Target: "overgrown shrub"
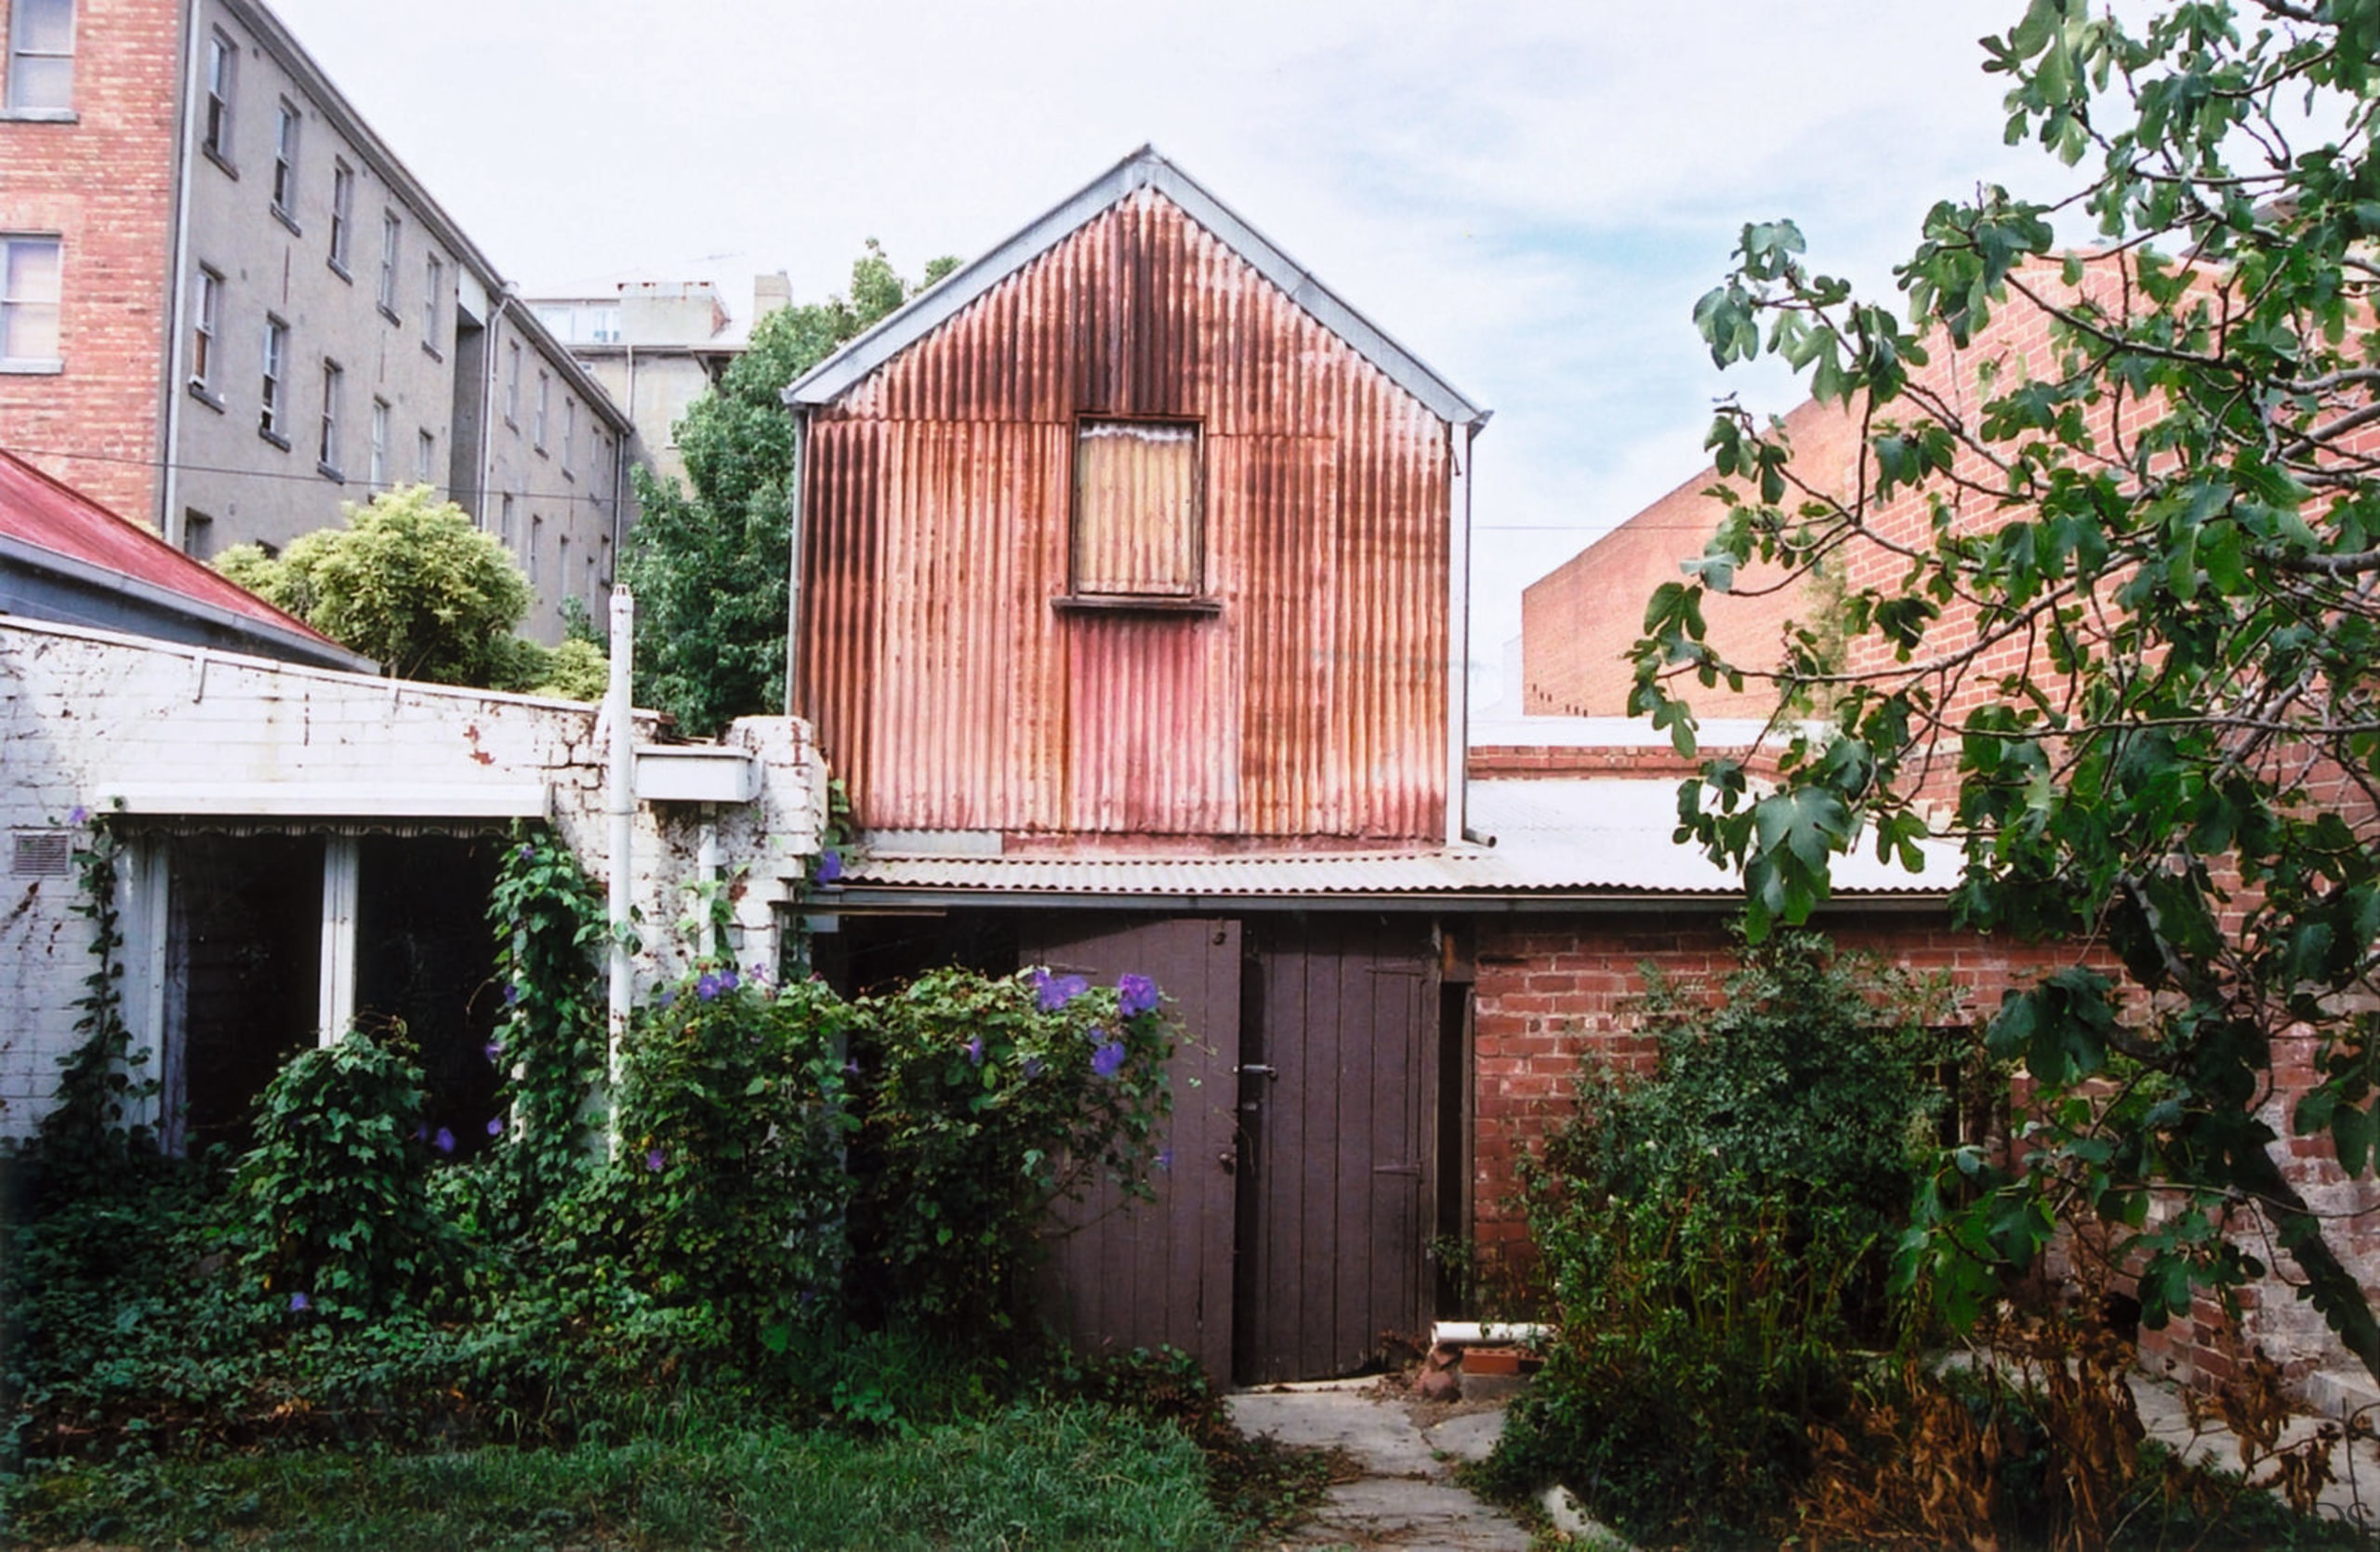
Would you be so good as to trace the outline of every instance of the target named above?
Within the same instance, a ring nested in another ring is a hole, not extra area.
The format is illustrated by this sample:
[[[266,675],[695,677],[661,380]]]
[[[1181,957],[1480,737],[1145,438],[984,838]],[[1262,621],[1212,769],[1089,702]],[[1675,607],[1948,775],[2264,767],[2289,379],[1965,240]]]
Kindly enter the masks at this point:
[[[261,1288],[295,1317],[355,1318],[389,1312],[443,1286],[462,1250],[452,1224],[432,1207],[429,1180],[432,1160],[456,1144],[444,1128],[431,1134],[423,1122],[425,1096],[420,1068],[397,1045],[398,1031],[377,1037],[356,1028],[330,1044],[303,1050],[282,1068],[258,1101],[256,1147],[240,1161],[232,1189],[247,1240],[246,1263]]]
[[[950,969],[931,973],[889,995],[863,1002],[856,1032],[864,1121],[853,1149],[853,1217],[863,1315],[1001,1332],[1012,1329],[1037,1229],[1051,1204],[1104,1174],[1145,1194],[1148,1171],[1168,1161],[1150,1158],[1148,1144],[1169,1104],[1163,1068],[1172,1046],[1155,987],[1144,977],[1126,975],[1116,988],[1090,988],[1081,977],[1039,971],[1000,979]]]
[[[1659,1040],[1657,1070],[1632,1082],[1595,1068],[1583,1074],[1580,1112],[1521,1173],[1527,1217],[1560,1340],[1530,1393],[1517,1407],[1486,1477],[1494,1489],[1519,1493],[1559,1480],[1634,1535],[1740,1540],[1749,1528],[1781,1523],[1809,1466],[1809,1427],[1845,1411],[1860,1361],[1852,1349],[1888,1335],[1883,1291],[1890,1252],[1912,1189],[1926,1122],[1938,1099],[1940,999],[1905,975],[1844,960],[1815,935],[1786,935],[1752,949],[1714,991],[1654,982],[1636,1013]]]

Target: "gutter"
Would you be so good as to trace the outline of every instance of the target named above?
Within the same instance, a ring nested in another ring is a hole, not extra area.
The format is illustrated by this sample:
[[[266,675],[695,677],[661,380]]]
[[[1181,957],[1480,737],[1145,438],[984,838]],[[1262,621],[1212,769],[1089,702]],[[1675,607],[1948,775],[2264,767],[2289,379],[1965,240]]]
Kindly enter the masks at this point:
[[[1641,913],[1646,910],[1732,912],[1741,908],[1739,894],[1645,891],[1633,893],[1588,889],[1488,894],[1347,892],[1254,895],[1235,894],[1064,893],[1056,891],[870,888],[861,885],[820,892],[802,906],[808,915],[942,912],[957,909],[1009,909],[1117,910],[1231,914],[1267,911],[1418,911],[1503,915],[1541,913],[1596,914]],[[1814,909],[1813,921],[1852,913],[1937,914],[1948,909],[1951,895],[1941,892],[1831,899]]]
[[[796,701],[800,664],[800,649],[803,622],[803,562],[806,521],[806,468],[811,407],[787,398],[793,417],[794,445],[788,498],[789,515],[788,595],[785,668],[784,710],[787,717],[799,715]]]

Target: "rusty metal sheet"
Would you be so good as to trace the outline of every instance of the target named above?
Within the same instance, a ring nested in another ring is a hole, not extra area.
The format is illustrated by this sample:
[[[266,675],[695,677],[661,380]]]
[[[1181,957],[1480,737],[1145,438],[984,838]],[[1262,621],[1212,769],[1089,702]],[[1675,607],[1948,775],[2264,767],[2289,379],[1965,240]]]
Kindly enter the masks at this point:
[[[828,403],[814,407],[805,465],[803,636],[795,695],[868,828],[1430,841],[1445,833],[1450,428],[1168,198],[1146,189],[1095,217]],[[1071,609],[1072,514],[1082,425],[1119,419],[1194,425],[1201,452],[1198,574],[1208,612]]]

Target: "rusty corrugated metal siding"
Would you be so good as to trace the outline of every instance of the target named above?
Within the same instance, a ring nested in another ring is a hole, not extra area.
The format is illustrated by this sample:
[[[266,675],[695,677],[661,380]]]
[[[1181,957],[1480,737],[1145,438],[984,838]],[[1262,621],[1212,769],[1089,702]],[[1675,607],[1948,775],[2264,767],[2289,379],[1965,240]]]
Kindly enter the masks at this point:
[[[805,472],[805,613],[796,698],[870,829],[1435,839],[1445,828],[1450,428],[1159,193],[1144,190],[1088,222],[830,404],[813,410]],[[1202,572],[1213,614],[1067,609],[1077,426],[1084,418],[1180,420],[1198,426],[1203,460]]]

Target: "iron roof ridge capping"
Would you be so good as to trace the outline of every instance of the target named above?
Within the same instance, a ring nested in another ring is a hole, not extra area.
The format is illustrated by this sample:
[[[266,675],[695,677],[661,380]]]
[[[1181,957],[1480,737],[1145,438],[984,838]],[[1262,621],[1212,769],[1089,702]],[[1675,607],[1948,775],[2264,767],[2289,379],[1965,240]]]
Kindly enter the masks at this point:
[[[1146,143],[1068,197],[853,338],[781,391],[787,406],[818,405],[831,401],[1100,213],[1141,189],[1152,187],[1170,199],[1319,322],[1442,419],[1478,430],[1494,413],[1477,405],[1418,356],[1395,341],[1198,181]]]

